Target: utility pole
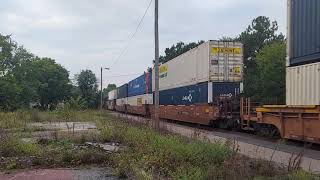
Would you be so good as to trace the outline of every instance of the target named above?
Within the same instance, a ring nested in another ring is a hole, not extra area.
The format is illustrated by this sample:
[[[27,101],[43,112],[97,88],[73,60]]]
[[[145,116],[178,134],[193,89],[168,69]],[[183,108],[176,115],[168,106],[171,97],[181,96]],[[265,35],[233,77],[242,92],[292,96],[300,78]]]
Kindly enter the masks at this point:
[[[102,93],[103,87],[102,88],[103,82],[102,76],[103,70],[103,69],[101,66],[101,77],[100,81],[101,79],[100,88],[101,89],[100,96],[100,110],[102,113],[102,107],[103,101],[102,103],[103,99],[103,91]]]
[[[101,66],[101,76],[100,80],[101,78],[100,87],[101,90],[100,95],[100,110],[102,113],[103,99],[103,76],[102,78],[103,74],[102,76],[103,72],[103,68]],[[105,68],[104,69],[108,70],[111,68]]]
[[[155,0],[155,29],[154,33],[155,37],[155,74],[155,92],[154,97],[155,103],[154,101],[155,113],[155,128],[158,129],[159,129],[160,125],[159,116],[159,40],[158,23],[158,0]]]

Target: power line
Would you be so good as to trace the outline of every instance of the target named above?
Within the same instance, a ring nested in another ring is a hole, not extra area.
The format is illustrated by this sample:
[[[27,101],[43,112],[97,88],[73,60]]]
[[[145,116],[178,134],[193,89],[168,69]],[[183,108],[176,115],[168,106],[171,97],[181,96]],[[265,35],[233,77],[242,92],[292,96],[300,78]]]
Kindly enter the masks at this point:
[[[144,13],[137,26],[134,32],[130,37],[127,44],[121,52],[120,54],[115,60],[112,65],[112,66],[116,64],[119,60],[127,51],[129,47],[130,43],[137,33],[149,9],[151,5],[153,0],[150,0],[149,4],[148,4],[147,8]]]

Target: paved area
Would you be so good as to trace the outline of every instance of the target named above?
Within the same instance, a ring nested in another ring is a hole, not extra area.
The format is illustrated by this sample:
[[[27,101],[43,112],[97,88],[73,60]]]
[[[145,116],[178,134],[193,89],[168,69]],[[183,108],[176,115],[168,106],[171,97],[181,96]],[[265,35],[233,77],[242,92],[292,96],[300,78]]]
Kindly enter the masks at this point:
[[[200,139],[204,139],[211,142],[218,141],[226,141],[231,139],[236,141],[239,149],[239,153],[247,156],[253,158],[259,158],[264,160],[271,161],[287,166],[289,165],[290,160],[292,160],[295,156],[303,151],[300,167],[306,171],[310,171],[314,173],[320,173],[320,151],[306,149],[299,147],[262,140],[251,136],[243,135],[232,133],[215,132],[181,125],[172,123],[162,122],[161,126],[169,131],[183,136],[190,137],[196,137]],[[123,114],[117,113],[112,113],[116,117],[123,118],[131,120],[142,123],[152,123],[152,120],[141,117]]]
[[[52,130],[69,131],[84,131],[88,130],[97,129],[96,124],[93,122],[57,122],[49,123],[51,122],[46,122],[44,123],[34,123],[28,124],[32,127],[35,127],[41,129],[48,130]]]
[[[102,168],[89,168],[87,169],[46,169],[28,170],[24,170],[16,172],[10,173],[11,174],[0,173],[0,179],[3,180],[114,180],[118,179],[117,177],[113,175],[111,170],[110,169]]]

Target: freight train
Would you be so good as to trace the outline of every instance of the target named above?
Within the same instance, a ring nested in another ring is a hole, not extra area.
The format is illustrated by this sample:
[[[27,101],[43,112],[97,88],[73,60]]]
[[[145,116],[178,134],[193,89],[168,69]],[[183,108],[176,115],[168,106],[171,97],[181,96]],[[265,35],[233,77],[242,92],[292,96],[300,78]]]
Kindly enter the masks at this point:
[[[242,90],[243,55],[242,44],[236,42],[208,41],[160,66],[159,69],[159,88],[160,118],[182,121],[206,125],[213,125],[224,124],[219,121],[224,121],[228,125],[235,124],[235,120],[239,122],[239,107],[234,106]],[[140,76],[109,93],[108,109],[126,113],[148,116],[153,116],[153,108],[154,73],[153,69],[150,69]]]
[[[319,21],[320,3],[316,0],[305,1],[299,0],[288,0],[288,24],[287,43],[286,92],[286,105],[272,105],[258,106],[250,101],[250,98],[241,97],[243,76],[243,45],[238,42],[208,41],[189,51],[159,66],[159,86],[160,118],[226,128],[238,128],[248,131],[254,131],[266,135],[277,135],[282,138],[320,144],[320,34]],[[107,109],[120,112],[150,117],[154,115],[153,97],[154,83],[154,72],[152,68],[140,76],[110,92],[107,104]]]

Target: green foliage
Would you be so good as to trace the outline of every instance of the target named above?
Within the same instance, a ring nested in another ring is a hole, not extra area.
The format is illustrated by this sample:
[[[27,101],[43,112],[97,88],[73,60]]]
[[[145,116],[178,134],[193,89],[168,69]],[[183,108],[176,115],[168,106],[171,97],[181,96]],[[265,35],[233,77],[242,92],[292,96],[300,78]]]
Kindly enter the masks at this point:
[[[69,80],[69,74],[67,70],[52,59],[48,58],[40,58],[27,51],[23,46],[18,46],[17,43],[11,40],[10,36],[4,36],[0,35],[0,47],[2,47],[2,52],[0,52],[0,109],[10,111],[20,108],[29,107],[30,103],[42,105],[40,106],[44,109],[50,107],[55,107],[57,103],[64,101],[69,98],[71,86]]]
[[[319,180],[320,178],[320,177],[317,177],[312,174],[311,173],[300,170],[293,172],[288,175],[286,179],[291,180]]]
[[[3,76],[5,77],[0,77],[0,110],[12,111],[17,109],[19,107],[20,103],[20,99],[22,91],[21,86],[20,88],[16,80],[13,76]]]
[[[180,136],[167,134],[161,134],[147,127],[138,128],[123,124],[121,125],[119,122],[112,126],[113,131],[111,136],[121,142],[129,146],[130,150],[121,153],[115,157],[115,161],[119,164],[118,168],[119,174],[126,172],[133,172],[135,176],[142,177],[149,177],[148,174],[159,173],[159,177],[172,177],[175,179],[201,179],[207,175],[207,167],[211,165],[220,165],[229,157],[231,150],[223,143],[219,142],[211,143],[201,142],[197,140],[188,141]],[[152,168],[155,172],[150,171]]]
[[[65,109],[74,110],[80,110],[85,109],[86,105],[86,102],[79,96],[75,98],[71,97],[71,99],[66,102],[64,106]]]
[[[284,42],[275,42],[264,46],[256,56],[257,68],[259,74],[255,74],[259,80],[254,83],[256,89],[256,93],[254,98],[259,99],[265,104],[269,103],[284,104],[285,102],[285,78],[286,46]]]
[[[23,94],[27,95],[28,99],[25,99],[25,103],[27,104],[31,102],[39,102],[44,110],[50,106],[55,106],[57,103],[67,99],[70,93],[71,88],[68,71],[60,65],[56,63],[53,59],[47,58],[40,58],[36,57],[30,62],[24,62],[13,70],[13,74],[17,77],[19,83],[23,88]]]
[[[177,44],[172,46],[173,47],[167,48],[165,50],[165,54],[164,56],[160,56],[159,61],[160,63],[164,63],[169,61],[182,54],[198,46],[204,42],[202,39],[201,41],[195,42],[193,42],[186,44],[182,42],[178,42]]]
[[[12,60],[13,55],[13,51],[16,47],[17,46],[16,43],[12,42],[11,39],[10,35],[4,36],[0,34],[0,46],[2,49],[2,51],[0,53],[0,73],[4,73],[4,74],[11,70],[14,66],[14,64]]]
[[[113,90],[117,88],[116,84],[108,84],[107,88],[104,88],[103,91],[103,98],[104,96],[107,100],[108,98],[108,93]]]
[[[38,144],[23,142],[17,137],[10,137],[8,138],[1,139],[0,144],[1,144],[0,149],[0,154],[3,158],[4,157],[23,156],[38,155],[40,151],[40,148],[36,145]]]
[[[87,107],[92,108],[96,107],[97,93],[98,86],[97,81],[97,79],[94,73],[90,70],[83,70],[77,77],[77,83],[80,90],[81,98],[83,98],[86,103]]]
[[[257,66],[257,59],[256,57],[263,47],[274,42],[283,42],[285,37],[281,34],[276,34],[278,30],[278,26],[276,21],[271,22],[270,19],[264,16],[260,16],[252,20],[252,24],[248,26],[246,30],[239,35],[235,40],[243,43],[244,47],[244,91],[245,95],[249,97],[254,96],[261,93],[257,88],[259,85],[259,78],[256,74],[260,74],[259,70]],[[282,56],[276,57],[274,56],[273,58],[282,60]],[[280,72],[275,70],[274,74],[283,74]],[[279,52],[278,55],[282,55]],[[277,96],[283,96],[282,94]],[[255,100],[261,100],[260,98]],[[264,82],[267,83],[269,82]]]

